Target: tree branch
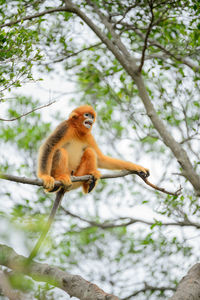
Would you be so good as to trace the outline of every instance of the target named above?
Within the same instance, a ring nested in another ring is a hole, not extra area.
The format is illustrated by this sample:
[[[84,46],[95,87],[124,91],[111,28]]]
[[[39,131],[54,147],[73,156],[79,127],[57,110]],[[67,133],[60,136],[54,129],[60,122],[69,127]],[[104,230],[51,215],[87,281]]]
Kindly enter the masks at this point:
[[[170,195],[176,196],[180,195],[181,191],[181,187],[177,190],[175,192],[169,191],[163,188],[161,188],[149,182],[147,178],[145,178],[140,174],[139,173],[126,170],[124,170],[119,172],[102,175],[100,179],[106,179],[123,177],[132,174],[138,175],[146,184],[159,191]],[[43,184],[42,180],[38,179],[33,179],[22,177],[12,175],[4,174],[0,174],[0,178],[3,179],[20,183],[35,185],[39,186],[43,186]],[[78,177],[74,176],[71,176],[71,181],[74,182],[83,182],[92,179],[92,175],[85,175],[83,176]],[[59,187],[63,184],[58,181],[55,182],[55,187]]]
[[[11,248],[7,246],[0,244],[0,264],[5,266],[15,271],[20,272],[29,276],[38,281],[50,283],[52,285],[61,289],[67,293],[72,297],[76,297],[82,300],[119,300],[119,298],[113,295],[109,294],[105,292],[96,285],[84,279],[78,275],[73,275],[67,272],[65,272],[54,266],[46,264],[38,263],[33,261],[29,264],[27,264],[27,258],[23,256],[19,255]]]
[[[187,275],[183,277],[178,286],[177,290],[174,295],[169,299],[171,300],[186,300],[190,299],[195,300],[199,300],[200,290],[200,263],[196,263],[188,272]]]
[[[174,54],[169,50],[167,49],[162,45],[156,41],[152,40],[153,39],[148,39],[149,44],[158,48],[163,52],[169,57],[171,57],[180,62],[186,65],[193,70],[198,71],[200,71],[200,66],[197,65],[199,64],[195,64],[192,60],[188,60],[188,59],[183,57],[179,55]],[[135,28],[133,29],[145,42],[145,35],[137,29]],[[162,56],[158,58],[162,59]],[[156,54],[152,54],[155,55],[156,58]]]
[[[102,223],[97,222],[89,220],[88,220],[73,213],[67,209],[63,207],[61,207],[62,209],[66,214],[78,219],[89,224],[93,227],[98,227],[104,229],[108,229],[126,226],[129,226],[136,223],[142,223],[146,225],[153,225],[157,224],[159,226],[177,226],[186,227],[184,226],[200,228],[200,223],[196,223],[191,221],[188,219],[183,221],[173,222],[164,222],[157,220],[153,221],[149,221],[140,219],[126,217],[122,217],[111,221],[107,221],[107,220]],[[118,222],[121,221],[125,221],[121,223]]]
[[[22,294],[19,292],[13,289],[12,286],[11,286],[7,276],[6,275],[3,271],[0,271],[0,291],[2,291],[3,295],[7,297],[10,300],[25,300],[25,297],[22,297]]]
[[[132,299],[132,297],[136,296],[141,293],[144,293],[148,291],[154,292],[155,291],[163,291],[170,290],[175,291],[175,288],[168,286],[163,286],[159,287],[148,285],[146,282],[144,288],[141,289],[122,299],[123,300],[127,300]]]
[[[16,118],[8,119],[0,118],[0,121],[9,121],[9,122],[17,120],[25,116],[26,116],[31,113],[41,109],[49,106],[55,103],[57,101],[55,100],[51,102],[49,102],[49,103],[36,108],[17,117]]]
[[[95,44],[94,44],[80,50],[76,52],[74,52],[68,55],[64,56],[61,58],[54,60],[55,61],[45,63],[45,65],[49,65],[49,64],[61,62],[71,57],[73,57],[83,52],[99,46],[103,43],[100,42]]]
[[[92,7],[94,11],[99,17],[102,22],[108,31],[111,35],[111,39],[118,48],[122,54],[129,58],[130,54],[126,47],[125,47],[124,43],[122,43],[120,36],[117,34],[113,27],[112,23],[109,22],[109,18],[106,17],[101,11],[95,3],[94,1],[88,0],[87,1],[87,3]]]
[[[138,69],[138,72],[142,72],[141,71],[143,67],[145,58],[145,54],[147,47],[148,39],[151,32],[152,26],[153,28],[154,17],[153,8],[153,4],[152,0],[151,0],[149,4],[151,13],[151,20],[147,29],[144,41],[144,45],[143,47],[141,61],[140,65]]]
[[[59,12],[66,11],[65,7],[59,7],[55,8],[49,9],[39,13],[32,15],[20,18],[16,20],[11,21],[7,23],[0,25],[0,28],[7,27],[9,27],[16,24],[27,20],[31,20],[45,15],[48,14],[54,13],[55,12]]]
[[[132,9],[137,7],[137,5],[135,2],[133,5],[127,6],[120,20],[116,21],[115,22],[113,27],[116,28],[116,26],[122,22],[126,17],[126,16]],[[115,13],[117,14],[113,13],[109,13],[109,20],[113,17],[120,16],[121,16],[120,12],[119,14]]]

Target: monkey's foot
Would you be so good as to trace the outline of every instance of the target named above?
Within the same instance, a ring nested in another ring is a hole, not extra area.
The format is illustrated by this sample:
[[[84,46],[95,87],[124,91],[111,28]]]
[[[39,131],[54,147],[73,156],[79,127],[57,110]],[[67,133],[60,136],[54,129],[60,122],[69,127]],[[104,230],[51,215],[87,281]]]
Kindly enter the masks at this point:
[[[89,172],[91,173],[88,175],[92,175],[92,178],[88,181],[85,183],[83,183],[83,190],[85,193],[89,193],[94,189],[97,184],[97,180],[101,177],[101,173],[97,170],[93,172]]]
[[[65,189],[68,190],[69,190],[72,185],[72,183],[71,179],[69,175],[63,174],[64,175],[55,176],[55,180],[57,180],[61,182],[62,182],[62,185],[63,183]]]
[[[49,175],[41,175],[40,177],[43,181],[43,185],[46,190],[49,191],[47,190],[51,190],[55,187],[54,186],[55,181],[53,177]]]

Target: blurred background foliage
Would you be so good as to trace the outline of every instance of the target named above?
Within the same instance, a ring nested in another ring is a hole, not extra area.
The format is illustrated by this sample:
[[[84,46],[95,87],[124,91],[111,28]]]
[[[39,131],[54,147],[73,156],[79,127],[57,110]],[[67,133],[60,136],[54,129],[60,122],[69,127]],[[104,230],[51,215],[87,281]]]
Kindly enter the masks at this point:
[[[74,14],[61,11],[14,23],[19,19],[58,7],[64,6],[64,1],[31,1],[1,1],[0,16],[1,31],[0,36],[0,104],[3,108],[0,117],[8,119],[18,118],[14,121],[1,121],[0,132],[1,145],[0,152],[0,172],[29,177],[36,177],[37,152],[42,140],[52,131],[59,122],[66,118],[71,109],[86,102],[93,105],[99,116],[93,132],[101,149],[106,154],[132,161],[148,167],[151,172],[151,181],[170,190],[176,190],[180,185],[184,188],[179,198],[159,193],[149,188],[136,176],[100,181],[92,195],[85,195],[79,190],[66,194],[51,231],[40,254],[37,259],[60,267],[95,283],[108,292],[119,295],[121,299],[165,299],[172,294],[177,283],[191,265],[199,260],[199,200],[191,186],[181,174],[180,166],[169,149],[165,145],[147,115],[138,95],[137,87],[114,56],[86,25]],[[196,171],[199,172],[200,156],[199,131],[200,123],[199,119],[200,107],[199,91],[200,81],[200,42],[200,1],[108,1],[94,0],[93,2],[107,17],[129,51],[135,55],[139,65],[144,43],[144,37],[152,17],[150,3],[154,4],[154,25],[151,31],[142,74],[150,97],[160,118],[174,137],[186,150]],[[44,194],[43,189],[31,186],[7,182],[0,180],[1,201],[0,216],[0,241],[13,247],[20,253],[28,255],[37,239],[53,203],[54,195]],[[68,299],[64,293],[47,284],[37,284],[28,278],[11,275],[11,284],[18,289],[30,294],[35,299]],[[50,88],[54,104],[19,118],[24,113],[31,111],[51,100],[47,92],[45,98],[41,97],[38,80],[49,79],[57,82],[57,91]],[[111,38],[96,14],[92,10],[89,1],[77,1],[73,2],[92,19],[95,24]],[[26,83],[32,81],[35,86],[39,97],[33,97],[31,91],[27,91]],[[72,85],[73,92],[68,93]],[[4,25],[13,22],[12,26]],[[66,101],[59,101],[59,97]]]

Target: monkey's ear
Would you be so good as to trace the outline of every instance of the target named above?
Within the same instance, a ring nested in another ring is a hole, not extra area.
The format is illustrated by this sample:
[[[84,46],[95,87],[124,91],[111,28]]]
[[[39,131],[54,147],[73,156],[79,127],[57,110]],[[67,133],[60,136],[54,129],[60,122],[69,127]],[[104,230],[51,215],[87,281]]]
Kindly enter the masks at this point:
[[[76,112],[72,112],[69,116],[69,119],[77,119],[78,118],[78,114]]]

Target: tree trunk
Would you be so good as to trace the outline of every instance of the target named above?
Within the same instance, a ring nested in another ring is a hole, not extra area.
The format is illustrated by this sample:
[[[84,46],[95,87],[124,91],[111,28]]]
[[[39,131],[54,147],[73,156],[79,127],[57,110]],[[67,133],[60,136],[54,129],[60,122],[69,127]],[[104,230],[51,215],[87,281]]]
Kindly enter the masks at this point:
[[[187,275],[183,277],[179,284],[176,292],[175,293],[169,300],[199,300],[200,298],[200,263],[197,263],[189,270]]]

